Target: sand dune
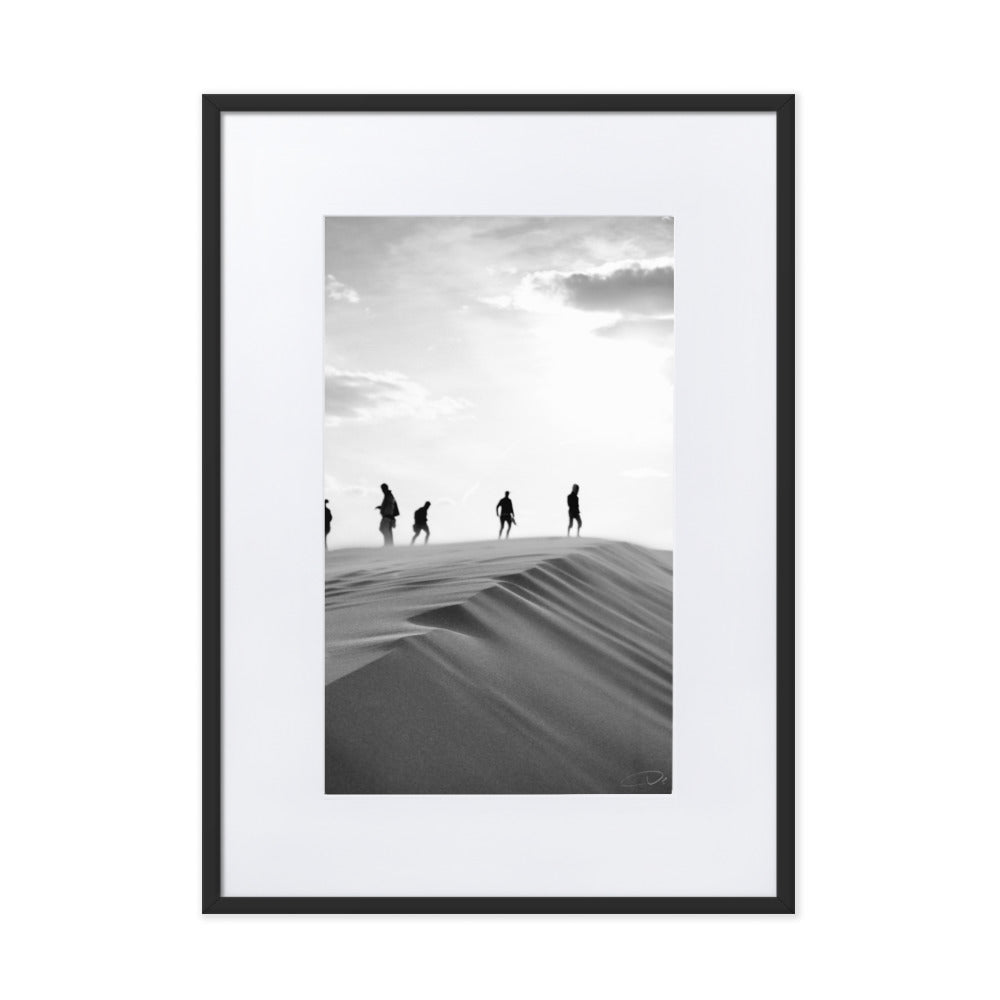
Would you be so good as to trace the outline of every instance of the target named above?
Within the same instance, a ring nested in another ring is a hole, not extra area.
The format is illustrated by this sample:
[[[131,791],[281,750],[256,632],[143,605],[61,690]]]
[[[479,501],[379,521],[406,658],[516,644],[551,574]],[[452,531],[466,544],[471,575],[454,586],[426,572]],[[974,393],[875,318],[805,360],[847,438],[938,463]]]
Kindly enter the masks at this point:
[[[621,542],[560,538],[336,551],[327,554],[326,593],[326,793],[661,793],[670,791],[672,732],[672,554]]]

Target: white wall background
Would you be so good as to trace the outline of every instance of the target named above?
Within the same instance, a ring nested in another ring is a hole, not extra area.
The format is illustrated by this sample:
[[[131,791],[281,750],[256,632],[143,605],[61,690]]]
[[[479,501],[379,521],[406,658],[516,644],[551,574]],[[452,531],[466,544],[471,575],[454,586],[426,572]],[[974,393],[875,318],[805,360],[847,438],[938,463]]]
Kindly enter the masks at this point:
[[[3,438],[0,750],[3,763],[3,968],[11,996],[189,997],[834,996],[978,996],[995,990],[996,751],[998,555],[997,242],[995,14],[969,0],[941,6],[848,2],[833,7],[783,3],[502,4],[178,3],[167,8],[99,2],[16,6],[5,18],[3,143],[0,416]],[[799,915],[793,918],[203,918],[199,914],[199,94],[203,91],[796,91],[799,96]]]

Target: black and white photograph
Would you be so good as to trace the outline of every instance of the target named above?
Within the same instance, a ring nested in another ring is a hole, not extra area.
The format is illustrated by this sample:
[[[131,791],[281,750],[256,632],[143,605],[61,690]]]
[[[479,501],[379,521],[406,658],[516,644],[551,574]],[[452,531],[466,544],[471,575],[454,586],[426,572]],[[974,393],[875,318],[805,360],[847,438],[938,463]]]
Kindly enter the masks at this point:
[[[671,217],[369,217],[325,218],[324,468],[325,648],[325,793],[330,794],[669,794],[672,790],[674,466],[674,225]]]
[[[4,806],[4,996],[63,1000],[99,990],[101,1000],[268,1000],[329,994],[383,1000],[883,998],[969,1000],[998,994],[996,768],[1000,350],[997,322],[996,18],[988,4],[811,6],[780,0],[702,4],[459,3],[86,5],[57,1],[5,9],[4,297]]]

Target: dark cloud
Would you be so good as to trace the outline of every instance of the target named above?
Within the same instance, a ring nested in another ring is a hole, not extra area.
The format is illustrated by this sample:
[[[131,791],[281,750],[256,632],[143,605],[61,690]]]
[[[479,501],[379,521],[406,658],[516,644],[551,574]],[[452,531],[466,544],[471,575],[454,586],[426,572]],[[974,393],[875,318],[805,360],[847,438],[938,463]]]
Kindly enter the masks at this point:
[[[596,334],[607,337],[641,337],[652,340],[662,340],[672,334],[674,329],[674,317],[628,317],[594,330]]]
[[[635,263],[607,274],[593,273],[573,273],[562,276],[560,282],[568,305],[583,310],[653,315],[673,312],[673,265],[647,268]]]

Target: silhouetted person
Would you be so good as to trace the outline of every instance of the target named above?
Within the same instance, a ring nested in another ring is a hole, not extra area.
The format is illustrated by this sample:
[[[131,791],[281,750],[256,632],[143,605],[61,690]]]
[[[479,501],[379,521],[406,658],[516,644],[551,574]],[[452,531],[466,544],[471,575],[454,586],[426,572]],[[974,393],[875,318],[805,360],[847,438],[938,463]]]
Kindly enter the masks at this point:
[[[514,511],[513,504],[509,497],[509,491],[505,491],[504,497],[497,502],[496,511],[500,519],[500,531],[498,535],[498,539],[503,537],[505,524],[508,538],[512,524],[516,524],[514,516]]]
[[[570,493],[567,497],[567,501],[569,517],[569,521],[567,529],[567,537],[569,537],[572,526],[575,520],[577,527],[577,537],[579,537],[582,521],[580,516],[579,501],[579,486],[574,484]]]
[[[328,547],[328,537],[331,529],[332,519],[332,514],[329,505],[329,500],[325,500],[325,547]]]
[[[395,499],[387,484],[383,483],[381,487],[383,494],[383,501],[375,507],[382,513],[379,529],[383,537],[384,546],[393,546],[393,530],[395,526],[395,519],[399,514],[399,509]]]
[[[431,501],[426,501],[422,507],[417,508],[414,512],[414,519],[413,528],[414,534],[410,544],[414,544],[421,531],[425,534],[424,545],[429,541],[430,534],[427,522],[428,512],[431,505]]]

